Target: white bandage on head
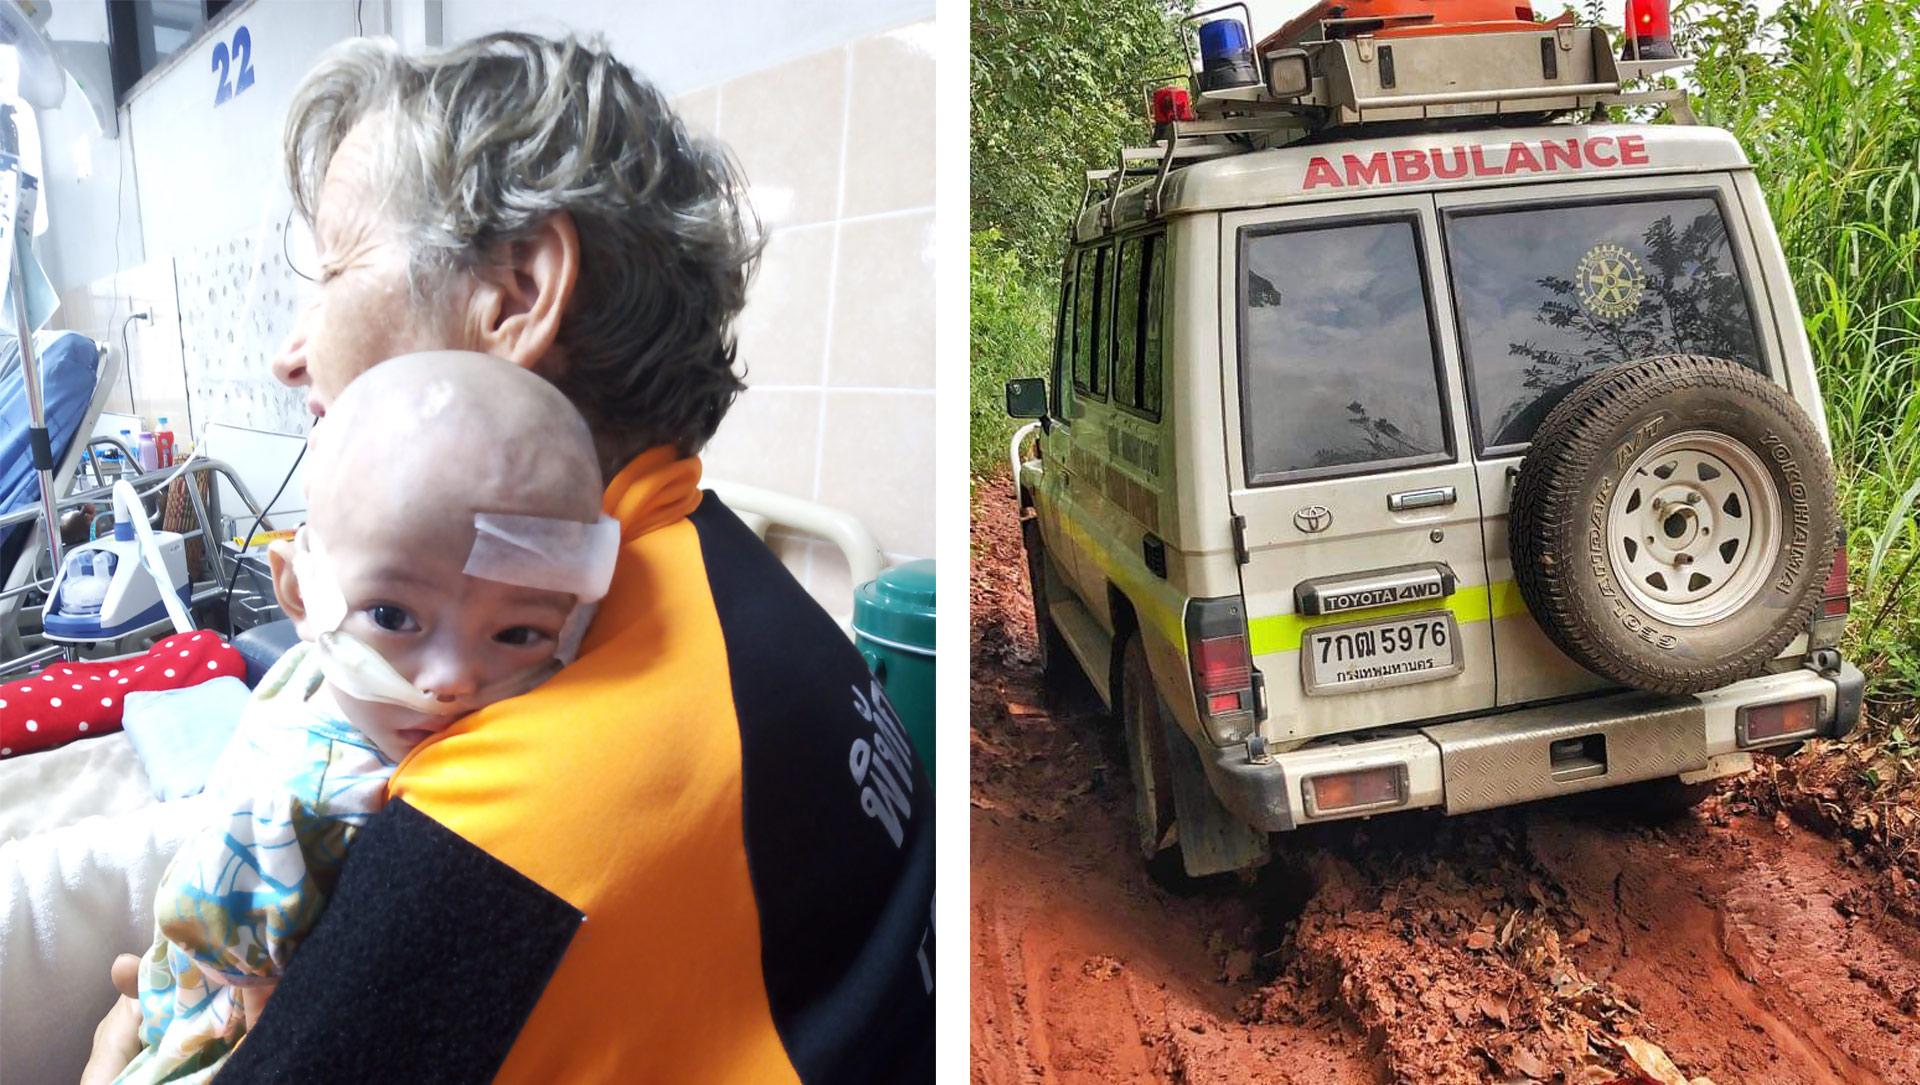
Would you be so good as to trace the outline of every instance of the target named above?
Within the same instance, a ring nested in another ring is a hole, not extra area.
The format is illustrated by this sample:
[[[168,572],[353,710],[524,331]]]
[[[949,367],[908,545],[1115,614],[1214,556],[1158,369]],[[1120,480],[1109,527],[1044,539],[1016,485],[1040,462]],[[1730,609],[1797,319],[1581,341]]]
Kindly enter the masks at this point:
[[[349,607],[330,562],[309,528],[302,528],[294,544],[293,565],[308,620],[317,631],[316,650],[324,674],[339,691],[355,699],[393,704],[429,715],[453,717],[532,690],[573,660],[594,614],[609,585],[620,544],[620,523],[607,515],[592,523],[498,513],[475,515],[476,538],[462,572],[479,578],[575,595],[576,602],[558,635],[555,656],[537,668],[507,677],[453,701],[444,701],[408,681],[376,650],[342,627]]]
[[[620,544],[620,522],[604,514],[597,522],[589,523],[543,517],[484,512],[474,515],[476,537],[463,570],[467,575],[525,587],[571,593],[583,605],[603,599],[610,583]]]

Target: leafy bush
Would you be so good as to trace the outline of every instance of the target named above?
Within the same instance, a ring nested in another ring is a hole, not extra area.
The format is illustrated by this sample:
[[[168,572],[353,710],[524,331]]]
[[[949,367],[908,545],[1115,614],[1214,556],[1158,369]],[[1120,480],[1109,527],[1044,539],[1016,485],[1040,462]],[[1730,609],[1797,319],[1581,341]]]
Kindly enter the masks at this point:
[[[1185,0],[973,0],[970,23],[971,329],[970,468],[977,476],[1004,462],[1013,425],[1004,412],[1003,383],[1010,377],[1048,375],[1054,300],[1068,217],[1079,203],[1086,170],[1112,166],[1119,146],[1144,144],[1149,137],[1141,80],[1180,73],[1183,56],[1174,27]]]
[[[1182,73],[1183,54],[1174,30],[1176,14],[1186,8],[1163,0],[973,0],[970,30],[970,169],[973,230],[997,229],[1029,273],[1044,277],[1061,250],[1067,218],[1080,198],[1086,170],[1113,166],[1119,146],[1144,144],[1150,136],[1141,81]]]
[[[1764,20],[1748,0],[1686,5],[1675,11],[1684,49],[1700,59],[1693,74],[1702,122],[1729,128],[1746,148],[1768,201],[1797,291],[1822,386],[1849,539],[1855,597],[1847,647],[1881,691],[1920,695],[1920,571],[1913,570],[1920,544],[1914,516],[1920,491],[1920,62],[1920,9],[1905,3],[1790,0]]]
[[[1004,383],[1014,377],[1049,376],[1053,312],[1052,293],[1034,280],[997,230],[975,231],[970,240],[970,399],[970,472],[977,477],[1006,461],[1008,442],[1016,425],[1004,411]]]

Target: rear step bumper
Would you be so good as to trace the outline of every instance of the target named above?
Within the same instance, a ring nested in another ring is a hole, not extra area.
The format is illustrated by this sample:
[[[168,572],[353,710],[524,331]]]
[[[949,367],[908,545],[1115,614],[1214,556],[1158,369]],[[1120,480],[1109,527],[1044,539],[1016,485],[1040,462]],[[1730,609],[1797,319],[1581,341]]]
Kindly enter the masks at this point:
[[[1864,681],[1858,668],[1845,662],[1831,678],[1807,669],[1763,676],[1690,697],[1626,692],[1580,701],[1391,732],[1355,741],[1333,740],[1254,760],[1244,744],[1199,751],[1214,790],[1229,809],[1256,829],[1281,832],[1308,823],[1430,807],[1461,813],[1671,776],[1706,779],[1739,771],[1750,763],[1749,752],[1791,744],[1809,737],[1849,734],[1859,719]],[[1321,776],[1379,769],[1397,798],[1347,810],[1311,811],[1308,802],[1312,781]],[[1814,728],[1743,743],[1742,709],[1819,697]]]

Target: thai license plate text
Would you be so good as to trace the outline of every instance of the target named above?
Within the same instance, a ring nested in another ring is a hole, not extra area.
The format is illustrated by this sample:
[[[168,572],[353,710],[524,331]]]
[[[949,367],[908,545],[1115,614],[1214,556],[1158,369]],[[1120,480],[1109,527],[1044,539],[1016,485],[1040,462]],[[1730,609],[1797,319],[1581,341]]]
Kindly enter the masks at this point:
[[[1310,694],[1334,694],[1434,680],[1459,673],[1463,667],[1457,625],[1452,614],[1443,611],[1308,630],[1303,638],[1301,649],[1305,691]]]

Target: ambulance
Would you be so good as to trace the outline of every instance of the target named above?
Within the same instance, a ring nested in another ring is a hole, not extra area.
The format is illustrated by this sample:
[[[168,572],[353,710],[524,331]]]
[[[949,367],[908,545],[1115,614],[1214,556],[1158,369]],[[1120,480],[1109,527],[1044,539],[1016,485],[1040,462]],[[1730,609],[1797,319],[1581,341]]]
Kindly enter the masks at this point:
[[[1014,466],[1044,667],[1051,683],[1082,673],[1118,718],[1128,755],[1139,853],[1157,874],[1199,876],[1260,866],[1276,833],[1322,822],[1431,808],[1455,814],[1615,787],[1630,806],[1674,813],[1761,756],[1855,727],[1864,680],[1838,651],[1849,605],[1845,547],[1814,360],[1767,203],[1741,147],[1727,132],[1695,124],[1683,93],[1653,78],[1678,66],[1665,0],[1629,0],[1619,49],[1603,27],[1537,19],[1528,4],[1487,0],[1352,0],[1321,4],[1257,43],[1243,4],[1195,14],[1189,77],[1141,89],[1155,138],[1089,175],[1062,269],[1051,373],[1007,384],[1008,413],[1031,421],[1014,440]]]

